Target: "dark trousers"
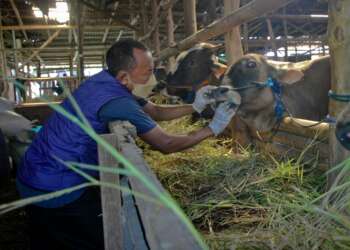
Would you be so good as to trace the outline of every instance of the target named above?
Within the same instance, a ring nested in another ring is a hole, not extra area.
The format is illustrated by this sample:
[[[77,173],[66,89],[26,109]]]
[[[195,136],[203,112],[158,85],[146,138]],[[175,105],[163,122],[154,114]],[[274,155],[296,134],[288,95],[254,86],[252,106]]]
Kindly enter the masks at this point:
[[[99,188],[91,188],[86,190],[82,196],[77,200],[63,207],[57,208],[44,208],[32,205],[27,207],[27,211],[29,219],[30,249],[33,250],[86,250],[104,250],[103,237],[103,227],[100,196]]]

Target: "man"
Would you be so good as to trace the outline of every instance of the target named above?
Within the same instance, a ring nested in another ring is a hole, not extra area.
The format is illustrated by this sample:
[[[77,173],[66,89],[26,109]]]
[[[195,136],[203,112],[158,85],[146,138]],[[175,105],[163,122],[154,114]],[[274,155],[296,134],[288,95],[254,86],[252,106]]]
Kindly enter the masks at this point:
[[[139,137],[156,149],[164,153],[171,153],[186,149],[213,135],[218,135],[228,124],[235,112],[227,103],[220,104],[209,126],[186,135],[171,135],[158,126],[154,120],[170,120],[190,114],[195,111],[200,112],[210,103],[215,101],[207,96],[212,87],[199,91],[193,105],[169,106],[158,106],[139,98],[134,97],[131,92],[136,84],[145,84],[152,74],[154,65],[151,54],[143,44],[133,40],[124,40],[116,43],[108,50],[106,58],[108,68],[93,76],[80,85],[73,95],[81,110],[95,131],[100,134],[108,132],[108,122],[115,120],[127,120],[135,126]],[[59,190],[77,185],[86,180],[57,161],[57,157],[63,160],[98,165],[96,143],[76,125],[59,113],[54,112],[37,136],[26,153],[18,173],[18,188],[22,197],[27,197]],[[103,236],[101,210],[99,191],[96,187],[74,192],[54,199],[29,206],[27,210],[30,219],[31,249],[103,249]],[[69,100],[65,100],[61,105],[69,112],[76,115]],[[99,174],[90,171],[89,174],[96,176]]]

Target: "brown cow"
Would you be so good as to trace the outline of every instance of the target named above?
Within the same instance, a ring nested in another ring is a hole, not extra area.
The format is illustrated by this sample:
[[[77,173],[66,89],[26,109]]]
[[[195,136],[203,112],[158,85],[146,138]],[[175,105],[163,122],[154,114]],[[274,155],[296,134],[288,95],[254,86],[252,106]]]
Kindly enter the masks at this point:
[[[275,79],[272,81],[282,88],[281,98],[281,102],[284,106],[285,116],[290,114],[294,117],[312,120],[320,120],[326,117],[328,110],[328,92],[330,88],[330,61],[328,55],[314,60],[305,61],[296,63],[282,62],[267,60],[264,56],[256,54],[247,54],[230,67],[224,76],[223,83],[237,88],[242,98],[242,102],[238,112],[239,116],[250,125],[254,127],[259,131],[269,131],[275,126],[278,121],[275,110],[277,97],[270,87],[262,87],[261,83],[266,83],[268,78]]]

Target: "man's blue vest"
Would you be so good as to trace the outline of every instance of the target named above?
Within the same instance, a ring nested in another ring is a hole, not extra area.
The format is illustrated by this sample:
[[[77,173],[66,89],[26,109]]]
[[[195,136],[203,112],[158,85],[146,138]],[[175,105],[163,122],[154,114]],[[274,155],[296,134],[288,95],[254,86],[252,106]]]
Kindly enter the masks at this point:
[[[97,143],[85,133],[80,127],[58,112],[54,112],[42,129],[38,134],[25,154],[20,168],[18,172],[18,177],[20,181],[29,186],[38,189],[51,191],[58,190],[76,185],[86,181],[83,177],[76,173],[57,161],[54,156],[64,161],[69,161],[96,165],[98,164],[97,149]],[[102,106],[112,99],[120,97],[128,97],[133,98],[128,89],[122,85],[111,75],[106,71],[102,71],[83,82],[73,95],[81,110],[92,127],[98,134],[107,133],[108,129],[107,123],[99,121],[98,112]],[[60,105],[68,112],[77,116],[69,100],[67,99]],[[95,171],[84,171],[90,174],[97,176],[99,174]]]

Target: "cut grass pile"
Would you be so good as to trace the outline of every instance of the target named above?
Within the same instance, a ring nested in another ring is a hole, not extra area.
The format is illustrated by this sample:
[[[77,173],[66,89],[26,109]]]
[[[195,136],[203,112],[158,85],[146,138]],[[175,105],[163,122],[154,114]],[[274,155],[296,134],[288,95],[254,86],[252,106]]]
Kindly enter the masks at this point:
[[[204,235],[211,249],[338,249],[350,249],[349,227],[345,226],[319,211],[312,205],[308,205],[324,191],[326,181],[325,174],[317,169],[317,162],[307,165],[293,159],[285,159],[249,149],[242,149],[240,153],[235,155],[230,148],[231,141],[226,139],[209,139],[184,152],[166,155],[150,150],[148,146],[142,145],[145,149],[145,159],[151,166],[164,186],[177,201],[196,226]],[[160,124],[166,131],[177,133],[184,133],[193,130],[202,126],[201,121],[191,125],[189,118],[186,118]]]

